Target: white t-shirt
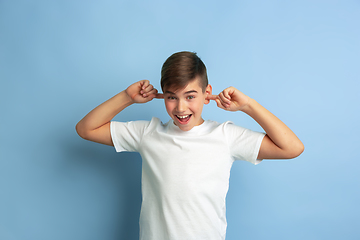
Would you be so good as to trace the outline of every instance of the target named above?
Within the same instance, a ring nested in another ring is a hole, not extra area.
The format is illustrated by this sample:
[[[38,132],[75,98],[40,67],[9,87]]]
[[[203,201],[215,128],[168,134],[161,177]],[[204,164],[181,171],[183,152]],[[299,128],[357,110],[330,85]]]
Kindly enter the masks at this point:
[[[253,131],[237,126],[230,122],[226,122],[222,124],[212,121],[206,121],[202,124],[193,128],[189,131],[182,131],[171,120],[164,125],[158,118],[154,118],[150,121],[118,122],[111,122],[111,130],[112,140],[117,152],[126,151],[134,151],[139,152],[143,160],[142,169],[142,205],[140,217],[140,240],[224,240],[227,228],[225,199],[228,189],[231,165],[235,159],[245,160],[255,164],[261,161],[256,160],[262,140],[265,134]]]

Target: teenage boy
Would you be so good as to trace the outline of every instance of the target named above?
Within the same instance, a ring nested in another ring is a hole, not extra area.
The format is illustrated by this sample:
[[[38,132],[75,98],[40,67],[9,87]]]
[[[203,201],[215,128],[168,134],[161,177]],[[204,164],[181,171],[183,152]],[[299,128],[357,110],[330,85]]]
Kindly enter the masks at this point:
[[[212,87],[208,83],[205,65],[194,52],[180,52],[172,55],[164,63],[161,73],[162,95],[146,80],[137,82],[88,113],[76,126],[76,130],[82,138],[96,142],[114,146],[117,152],[126,151],[138,151],[143,158],[142,171],[142,205],[140,217],[140,239],[145,240],[224,240],[226,233],[225,199],[227,194],[231,167],[235,159],[245,160],[257,165],[262,159],[288,159],[296,157],[302,153],[304,146],[294,133],[280,120],[254,100],[233,87],[226,88],[218,95],[212,95]],[[172,119],[165,124],[155,117],[151,121],[111,122],[112,118],[127,107],[135,103],[147,103],[155,98],[164,99],[167,112]],[[208,104],[212,100],[216,101],[218,107],[230,111],[243,111],[259,123],[266,133],[254,132],[227,122],[221,124],[213,121],[204,121],[201,115],[204,104]]]

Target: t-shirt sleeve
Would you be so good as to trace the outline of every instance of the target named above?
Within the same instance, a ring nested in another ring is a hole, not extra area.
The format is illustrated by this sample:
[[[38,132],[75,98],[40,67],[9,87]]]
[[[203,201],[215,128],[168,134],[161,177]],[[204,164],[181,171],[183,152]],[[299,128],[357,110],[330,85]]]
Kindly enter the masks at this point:
[[[247,129],[236,125],[231,122],[227,122],[225,125],[225,130],[230,149],[231,155],[237,160],[244,160],[256,165],[262,161],[257,159],[262,141],[265,135],[265,133],[258,132]]]
[[[133,152],[137,152],[142,138],[146,130],[150,123],[149,121],[137,121],[123,122],[111,121],[110,128],[112,140],[116,151],[119,152],[126,151]]]

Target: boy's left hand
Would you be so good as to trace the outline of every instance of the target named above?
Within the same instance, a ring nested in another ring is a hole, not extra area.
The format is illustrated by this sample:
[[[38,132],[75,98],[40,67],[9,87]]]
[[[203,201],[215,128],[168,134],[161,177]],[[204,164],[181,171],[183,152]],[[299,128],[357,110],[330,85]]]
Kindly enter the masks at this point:
[[[225,89],[218,95],[208,95],[207,99],[211,100],[215,100],[217,104],[218,107],[228,111],[242,111],[248,104],[250,100],[250,97],[249,97],[237,89],[233,87],[230,87]]]

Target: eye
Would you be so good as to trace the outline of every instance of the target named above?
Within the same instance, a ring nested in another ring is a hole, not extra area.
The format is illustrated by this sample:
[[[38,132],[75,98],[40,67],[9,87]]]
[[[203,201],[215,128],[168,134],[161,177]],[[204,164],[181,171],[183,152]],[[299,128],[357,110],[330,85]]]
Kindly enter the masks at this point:
[[[175,100],[177,98],[173,96],[168,96],[167,100],[168,99],[171,100]]]
[[[190,100],[194,98],[194,96],[188,96],[187,99]]]

